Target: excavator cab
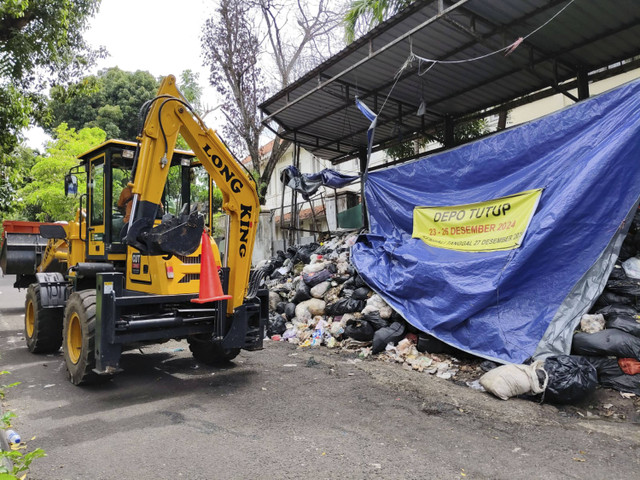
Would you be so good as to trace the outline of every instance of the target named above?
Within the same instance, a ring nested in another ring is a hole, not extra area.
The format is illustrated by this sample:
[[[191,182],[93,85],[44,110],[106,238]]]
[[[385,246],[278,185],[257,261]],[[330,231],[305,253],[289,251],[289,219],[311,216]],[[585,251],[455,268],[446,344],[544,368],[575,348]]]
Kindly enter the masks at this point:
[[[87,193],[80,198],[86,213],[80,220],[87,222],[86,260],[90,262],[124,262],[127,249],[125,241],[130,219],[132,196],[126,194],[133,172],[136,143],[117,140],[110,140],[79,156],[81,164],[74,168],[67,177],[67,185],[78,184],[74,176],[79,174],[81,169],[87,170]],[[207,173],[191,152],[176,150],[172,159],[166,183],[162,190],[162,201],[154,216],[158,225],[164,215],[176,216],[195,210],[204,217],[204,222],[208,225],[211,214],[209,210],[209,200],[211,187]]]

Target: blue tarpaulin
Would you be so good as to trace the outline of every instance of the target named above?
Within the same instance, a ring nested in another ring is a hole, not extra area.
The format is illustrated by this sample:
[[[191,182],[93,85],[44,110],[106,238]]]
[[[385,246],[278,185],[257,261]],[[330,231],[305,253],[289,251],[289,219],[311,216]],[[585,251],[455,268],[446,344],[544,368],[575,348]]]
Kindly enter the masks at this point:
[[[352,247],[352,261],[365,281],[414,326],[457,348],[497,361],[520,363],[540,352],[568,353],[573,328],[605,287],[599,276],[610,273],[618,247],[640,198],[640,82],[634,82],[532,122],[440,154],[429,156],[400,166],[370,173],[365,188],[371,230]],[[412,236],[413,210],[415,206],[449,206],[481,202],[537,188],[544,188],[522,245],[514,250],[491,252],[461,252],[432,247]]]

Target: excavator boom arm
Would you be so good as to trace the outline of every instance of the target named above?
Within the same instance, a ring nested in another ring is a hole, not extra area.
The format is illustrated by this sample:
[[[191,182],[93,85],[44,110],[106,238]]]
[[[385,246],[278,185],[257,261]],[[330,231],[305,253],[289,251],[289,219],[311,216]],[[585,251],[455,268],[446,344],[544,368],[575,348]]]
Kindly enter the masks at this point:
[[[149,110],[140,139],[140,148],[132,188],[134,203],[132,211],[133,227],[137,224],[151,227],[166,183],[171,159],[178,134],[182,135],[223,195],[222,209],[229,214],[229,237],[227,241],[227,265],[229,269],[229,292],[234,298],[229,303],[229,312],[242,304],[247,290],[260,207],[255,184],[244,169],[233,157],[214,130],[208,129],[187,103],[176,87],[175,77],[170,75],[162,81],[158,94]],[[129,235],[126,242],[131,243]],[[137,234],[134,227],[133,236]]]

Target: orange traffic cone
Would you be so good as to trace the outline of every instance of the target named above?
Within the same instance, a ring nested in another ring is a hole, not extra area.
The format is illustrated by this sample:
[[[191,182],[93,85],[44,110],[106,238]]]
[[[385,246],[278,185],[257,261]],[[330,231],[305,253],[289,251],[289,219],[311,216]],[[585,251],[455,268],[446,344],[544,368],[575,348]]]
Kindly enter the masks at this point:
[[[233,296],[224,294],[218,273],[218,269],[216,265],[211,246],[210,239],[207,234],[203,230],[202,239],[201,266],[200,281],[199,297],[191,300],[191,302],[198,303],[204,303],[231,299]]]

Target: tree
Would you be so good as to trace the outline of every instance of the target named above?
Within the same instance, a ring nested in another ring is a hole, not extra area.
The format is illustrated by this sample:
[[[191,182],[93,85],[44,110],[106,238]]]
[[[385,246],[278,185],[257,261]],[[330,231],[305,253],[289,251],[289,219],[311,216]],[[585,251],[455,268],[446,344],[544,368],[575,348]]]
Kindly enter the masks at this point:
[[[78,199],[74,197],[66,197],[64,193],[64,177],[68,172],[70,168],[78,164],[77,156],[102,142],[107,138],[104,131],[96,127],[83,129],[77,132],[63,123],[54,130],[54,140],[48,143],[45,153],[35,159],[35,163],[30,171],[31,182],[17,192],[17,196],[22,199],[24,207],[22,217],[28,220],[47,221],[72,220],[78,205]],[[79,192],[86,188],[84,178],[79,176]]]
[[[261,202],[265,201],[266,189],[278,161],[291,143],[284,141],[275,141],[267,160],[261,159],[260,144],[264,129],[258,107],[268,95],[288,85],[298,72],[318,63],[330,51],[323,47],[331,46],[330,34],[340,22],[341,15],[330,10],[325,0],[319,0],[313,8],[310,1],[298,0],[293,7],[291,1],[257,0],[250,2],[239,0],[221,0],[216,16],[207,20],[203,29],[202,44],[205,64],[210,68],[210,82],[224,98],[223,110],[228,124],[222,130],[234,146],[251,157],[252,170],[258,174],[258,191]],[[267,57],[273,60],[275,74],[270,77],[265,67]],[[287,24],[288,14],[292,8],[296,9],[294,26]],[[260,39],[257,33],[263,30],[265,39]],[[262,28],[254,19],[262,19]]]
[[[347,43],[352,43],[356,37],[362,35],[398,12],[416,0],[352,0],[344,18],[345,32],[345,38]]]
[[[97,75],[88,76],[67,87],[57,86],[51,89],[49,107],[51,118],[49,132],[53,131],[60,124],[65,123],[71,128],[78,130],[89,127],[98,127],[105,131],[108,138],[116,138],[134,141],[139,131],[139,110],[144,103],[155,96],[159,85],[157,80],[149,73],[144,71],[127,72],[114,67],[99,72]]]
[[[43,97],[39,92],[44,88],[46,81],[61,83],[75,77],[103,52],[91,50],[82,38],[82,33],[86,27],[88,19],[97,12],[100,0],[11,0],[0,3],[0,106],[0,156],[9,153],[18,144],[20,131],[32,121],[42,121],[40,108],[43,104]]]

